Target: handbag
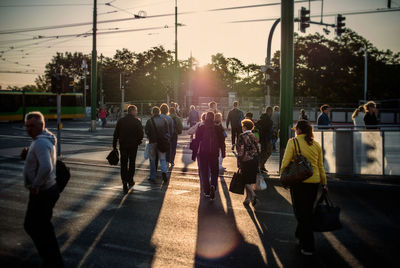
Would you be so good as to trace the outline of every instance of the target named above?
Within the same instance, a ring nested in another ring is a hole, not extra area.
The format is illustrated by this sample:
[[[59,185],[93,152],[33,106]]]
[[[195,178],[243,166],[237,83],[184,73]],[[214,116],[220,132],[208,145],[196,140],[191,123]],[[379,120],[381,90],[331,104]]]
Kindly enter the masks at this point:
[[[243,195],[244,193],[244,185],[241,172],[240,173],[240,169],[238,169],[238,171],[234,173],[230,184],[229,189],[230,192]]]
[[[154,128],[157,142],[157,147],[158,151],[162,152],[163,153],[167,152],[169,148],[169,144],[167,140],[162,137],[164,136],[160,136],[157,134],[159,134],[153,118],[151,118],[151,120],[153,127]]]
[[[265,190],[267,189],[267,185],[264,178],[262,174],[258,173],[256,179],[255,190]]]
[[[106,158],[108,161],[110,165],[118,165],[119,159],[119,154],[118,149],[114,148],[108,155]]]
[[[71,175],[70,174],[70,169],[66,166],[64,162],[60,160],[57,160],[56,163],[56,182],[60,193],[63,191],[69,180]]]
[[[150,144],[147,142],[146,142],[144,154],[144,158],[145,160],[149,159],[150,155]]]
[[[294,161],[292,162],[285,168],[280,177],[280,181],[284,187],[292,186],[305,180],[313,175],[313,169],[311,164],[306,157],[304,157],[301,153],[300,147],[297,139],[295,138],[293,139],[295,150],[295,154]]]
[[[342,228],[342,225],[340,221],[340,208],[333,205],[332,201],[328,197],[327,191],[324,191],[317,202],[314,210],[312,223],[313,231],[320,232],[327,232],[337,230]]]

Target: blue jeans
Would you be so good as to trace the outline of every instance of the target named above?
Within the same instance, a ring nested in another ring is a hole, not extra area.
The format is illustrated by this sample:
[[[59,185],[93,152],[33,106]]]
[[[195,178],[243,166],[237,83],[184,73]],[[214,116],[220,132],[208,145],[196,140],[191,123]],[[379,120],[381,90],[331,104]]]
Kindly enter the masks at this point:
[[[150,146],[150,153],[149,157],[150,163],[150,179],[155,179],[157,175],[156,163],[157,155],[160,162],[160,166],[162,173],[166,173],[167,172],[166,153],[164,152],[165,153],[160,152],[157,148],[157,143],[151,143]]]

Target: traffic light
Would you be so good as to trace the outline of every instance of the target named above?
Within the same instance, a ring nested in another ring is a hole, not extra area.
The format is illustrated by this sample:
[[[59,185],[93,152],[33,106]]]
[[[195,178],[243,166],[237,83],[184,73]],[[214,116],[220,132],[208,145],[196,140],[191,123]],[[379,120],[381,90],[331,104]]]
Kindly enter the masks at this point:
[[[341,37],[341,34],[345,32],[345,27],[344,29],[345,24],[344,22],[346,18],[340,14],[338,14],[336,20],[336,32],[337,36]]]
[[[300,11],[300,31],[304,33],[306,32],[306,28],[310,27],[310,10],[308,10],[304,7],[302,7]]]

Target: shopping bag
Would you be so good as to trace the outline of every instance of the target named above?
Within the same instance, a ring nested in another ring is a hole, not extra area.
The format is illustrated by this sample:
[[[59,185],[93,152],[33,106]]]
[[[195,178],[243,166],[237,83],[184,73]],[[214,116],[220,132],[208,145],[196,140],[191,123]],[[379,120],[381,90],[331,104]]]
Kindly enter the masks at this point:
[[[233,176],[229,187],[229,191],[233,193],[240,194],[244,195],[244,185],[242,177],[242,175],[240,172],[240,170],[236,171]]]
[[[144,158],[145,160],[149,159],[150,155],[150,144],[147,142],[146,142],[144,154]]]
[[[118,165],[119,159],[119,153],[117,149],[115,147],[109,154],[106,159],[107,159],[110,165]]]
[[[71,175],[70,174],[70,169],[66,166],[64,162],[60,160],[57,160],[56,163],[56,182],[60,193],[63,191],[69,180]]]
[[[333,205],[332,201],[328,197],[327,191],[324,191],[318,201],[314,210],[312,223],[313,231],[320,232],[327,232],[337,230],[342,228],[342,225],[340,221],[340,208]]]
[[[262,174],[257,174],[255,188],[255,190],[265,190],[267,189],[267,185],[264,178]]]

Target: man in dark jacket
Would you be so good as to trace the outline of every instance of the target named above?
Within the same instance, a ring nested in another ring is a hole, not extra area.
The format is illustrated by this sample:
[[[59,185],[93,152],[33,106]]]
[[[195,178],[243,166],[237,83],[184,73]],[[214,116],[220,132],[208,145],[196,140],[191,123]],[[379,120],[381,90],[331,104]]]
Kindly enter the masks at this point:
[[[329,126],[331,125],[331,123],[329,117],[330,109],[329,105],[325,104],[320,107],[320,113],[317,119],[317,122],[318,126],[322,126],[321,128],[327,128],[323,126]]]
[[[117,148],[117,142],[119,139],[121,162],[121,176],[123,187],[124,193],[128,192],[128,183],[130,189],[135,183],[133,179],[135,172],[135,164],[138,147],[141,143],[143,138],[143,128],[142,124],[140,120],[136,118],[137,114],[137,107],[134,105],[129,105],[128,108],[128,114],[124,117],[118,120],[114,133],[113,144],[113,148]],[[128,166],[128,160],[129,162],[129,169]]]
[[[213,200],[215,197],[215,193],[217,188],[218,178],[218,159],[220,150],[224,159],[225,157],[225,138],[223,133],[223,129],[221,125],[215,125],[214,120],[214,112],[207,112],[206,119],[203,125],[199,126],[196,132],[196,140],[199,140],[198,156],[200,160],[200,176],[202,187],[205,197],[209,197]]]
[[[229,123],[231,126],[231,130],[232,146],[232,150],[234,150],[236,142],[237,139],[242,132],[241,122],[244,118],[244,115],[242,111],[238,109],[238,101],[234,101],[233,104],[233,108],[228,114],[226,122],[226,128],[229,129]]]
[[[168,124],[166,120],[160,116],[160,109],[157,107],[152,107],[152,118],[146,122],[145,131],[149,141],[150,151],[149,157],[150,163],[150,175],[149,180],[153,182],[156,178],[157,172],[156,161],[160,160],[160,169],[161,167],[163,181],[166,182],[167,180],[167,172],[166,153],[169,143],[170,138],[168,133]]]
[[[272,153],[272,148],[273,126],[273,122],[271,118],[273,111],[272,107],[268,106],[265,111],[266,112],[261,115],[260,119],[256,124],[256,125],[259,130],[259,131],[261,150],[259,157],[259,167],[261,172],[267,172],[266,167],[265,169],[265,164],[271,155]]]

